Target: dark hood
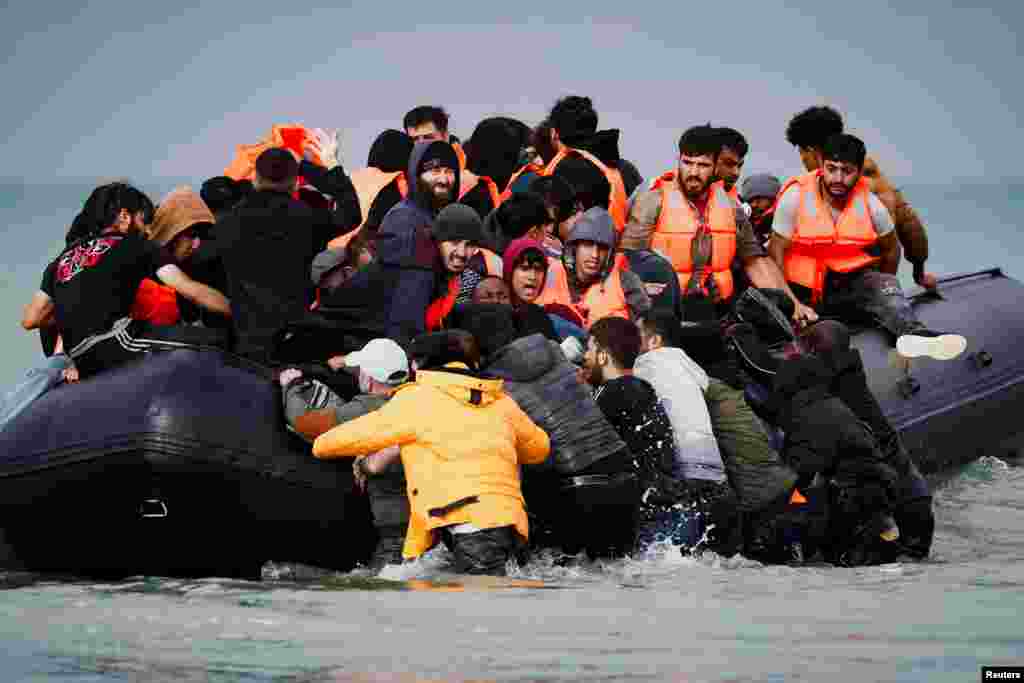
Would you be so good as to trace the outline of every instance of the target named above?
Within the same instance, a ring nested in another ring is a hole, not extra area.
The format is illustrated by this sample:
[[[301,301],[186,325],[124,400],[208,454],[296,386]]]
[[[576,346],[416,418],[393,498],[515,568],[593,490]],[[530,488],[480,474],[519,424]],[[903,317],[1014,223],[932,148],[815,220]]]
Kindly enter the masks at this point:
[[[516,382],[529,382],[537,379],[552,370],[562,354],[557,344],[550,341],[540,334],[535,334],[517,339],[499,349],[489,357],[484,369],[489,375]]]
[[[606,165],[613,168],[618,168],[620,161],[619,143],[620,129],[610,129],[597,132],[591,136],[574,140],[571,147],[589,152],[595,156]]]
[[[458,200],[460,186],[458,157],[451,145],[445,142],[435,140],[416,143],[410,155],[407,170],[407,177],[409,190],[407,201],[411,201],[421,208],[433,214],[432,207],[424,203],[418,187],[422,161],[429,149],[432,154],[435,147],[439,149],[438,154],[446,157],[448,162],[455,171],[455,181],[453,187],[453,202]]]

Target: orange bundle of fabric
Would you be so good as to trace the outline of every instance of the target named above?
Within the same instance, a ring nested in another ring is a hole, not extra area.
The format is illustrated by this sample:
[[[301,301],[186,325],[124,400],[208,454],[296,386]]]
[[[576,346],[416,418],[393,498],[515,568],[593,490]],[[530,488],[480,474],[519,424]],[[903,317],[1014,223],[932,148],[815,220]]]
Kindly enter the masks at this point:
[[[238,145],[234,158],[223,174],[236,180],[253,180],[256,159],[265,150],[276,147],[283,147],[292,151],[297,154],[300,161],[304,156],[304,150],[308,142],[313,144],[314,148],[318,146],[318,140],[312,130],[299,124],[281,124],[272,126],[270,134],[258,143],[246,145]],[[326,164],[315,149],[311,161],[322,166]]]

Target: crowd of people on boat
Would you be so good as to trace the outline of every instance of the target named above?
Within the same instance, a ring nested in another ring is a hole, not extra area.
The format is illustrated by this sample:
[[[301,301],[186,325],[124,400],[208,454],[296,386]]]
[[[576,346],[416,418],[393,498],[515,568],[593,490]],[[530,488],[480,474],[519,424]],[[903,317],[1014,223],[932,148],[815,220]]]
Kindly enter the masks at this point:
[[[89,196],[23,313],[22,327],[42,332],[50,357],[9,394],[0,419],[5,422],[58,383],[78,383],[170,347],[159,330],[187,326],[223,331],[228,350],[279,383],[285,423],[322,459],[351,458],[354,481],[367,494],[379,537],[374,566],[415,558],[443,542],[460,572],[498,574],[539,546],[605,559],[673,544],[685,554],[743,555],[768,562],[825,561],[849,565],[928,555],[934,525],[928,487],[870,390],[851,330],[865,325],[883,328],[903,357],[955,358],[966,348],[966,338],[919,321],[896,276],[902,250],[918,285],[934,290],[937,279],[925,269],[929,245],[922,222],[832,108],[816,106],[794,115],[785,131],[807,171],[784,182],[769,173],[741,177],[750,145],[739,130],[707,124],[687,128],[677,141],[677,166],[647,181],[619,152],[619,130],[601,130],[590,98],[562,97],[535,129],[508,117],[485,118],[464,143],[451,134],[443,107],[418,106],[373,142],[365,167],[346,171],[339,160],[336,132],[277,126],[265,143],[241,148],[225,175],[169,193],[158,204],[127,182],[104,183]]]

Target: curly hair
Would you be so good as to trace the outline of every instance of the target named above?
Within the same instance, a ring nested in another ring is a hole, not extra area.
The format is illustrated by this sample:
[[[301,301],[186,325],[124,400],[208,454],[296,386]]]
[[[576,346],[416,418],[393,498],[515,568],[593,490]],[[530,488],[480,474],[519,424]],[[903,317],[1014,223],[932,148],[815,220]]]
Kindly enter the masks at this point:
[[[720,140],[720,149],[728,148],[734,151],[741,159],[745,157],[749,151],[749,146],[747,141],[743,134],[732,128],[727,127],[717,128]]]
[[[565,97],[558,100],[552,109],[548,120],[553,128],[557,131],[561,140],[566,144],[570,145],[574,142],[592,135],[597,132],[598,120],[598,115],[590,98],[575,95]]]
[[[833,135],[842,133],[844,129],[842,116],[833,108],[826,106],[815,106],[800,112],[791,119],[786,130],[786,139],[793,146],[819,149],[823,147],[826,140]]]

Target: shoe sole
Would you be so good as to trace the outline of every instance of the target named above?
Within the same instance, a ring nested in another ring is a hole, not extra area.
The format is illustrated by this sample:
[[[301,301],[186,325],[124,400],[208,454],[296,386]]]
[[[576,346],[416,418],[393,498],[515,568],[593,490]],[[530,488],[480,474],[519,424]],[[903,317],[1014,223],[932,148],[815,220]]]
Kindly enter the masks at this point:
[[[898,540],[900,535],[898,529],[887,529],[879,534],[882,540],[888,542],[892,542]]]
[[[928,337],[909,334],[900,336],[897,342],[897,350],[902,357],[911,358],[926,356],[938,360],[951,360],[959,356],[966,350],[967,344],[966,338],[960,335],[946,334],[933,337]]]

